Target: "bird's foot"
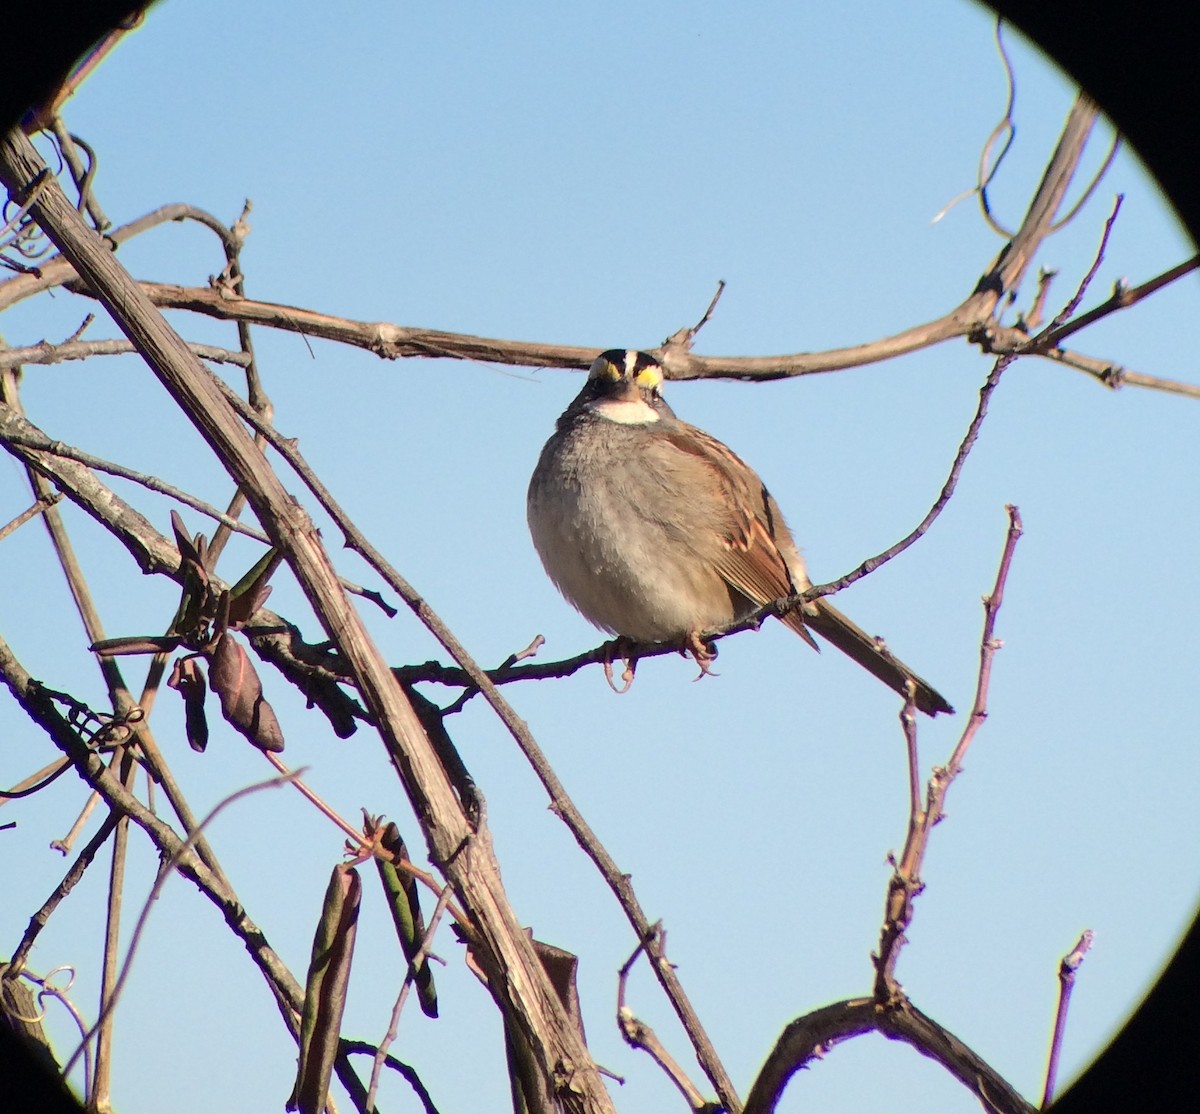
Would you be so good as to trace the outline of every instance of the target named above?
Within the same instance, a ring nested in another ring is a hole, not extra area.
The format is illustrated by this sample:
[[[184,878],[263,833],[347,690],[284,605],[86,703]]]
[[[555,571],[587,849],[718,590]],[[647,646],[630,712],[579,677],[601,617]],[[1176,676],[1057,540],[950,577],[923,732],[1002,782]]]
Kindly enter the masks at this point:
[[[603,666],[605,678],[610,688],[619,695],[628,692],[634,680],[636,668],[636,658],[632,655],[628,641],[622,637],[618,638],[604,645],[604,653]],[[613,676],[613,662],[616,657],[624,660],[625,668],[621,677],[621,687],[617,686]]]
[[[700,671],[694,681],[698,681],[707,675],[718,676],[709,666],[717,658],[716,645],[705,643],[697,631],[689,631],[685,637],[685,648],[690,651]]]

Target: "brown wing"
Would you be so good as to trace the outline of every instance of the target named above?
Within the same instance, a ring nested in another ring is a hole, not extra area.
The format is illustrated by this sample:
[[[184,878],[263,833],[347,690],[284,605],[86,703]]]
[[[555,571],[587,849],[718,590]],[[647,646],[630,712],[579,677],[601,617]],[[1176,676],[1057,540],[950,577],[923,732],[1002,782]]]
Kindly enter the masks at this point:
[[[757,605],[797,593],[811,586],[798,550],[777,505],[756,473],[725,445],[695,427],[679,422],[679,429],[666,430],[660,443],[707,469],[709,481],[701,489],[715,493],[707,510],[716,516],[715,527],[722,543],[711,559],[718,572],[731,587]],[[823,598],[782,616],[784,622],[816,649],[820,649],[806,624],[901,695],[906,695],[908,682],[914,685],[917,708],[930,715],[954,710],[934,688]]]
[[[713,487],[722,494],[719,527],[722,544],[713,561],[723,580],[757,606],[802,591],[810,585],[798,551],[777,505],[756,473],[725,445],[698,428],[679,422],[680,429],[669,431],[663,439],[676,451],[687,455],[707,469]],[[815,648],[820,649],[806,629],[798,608],[784,617],[784,621]]]

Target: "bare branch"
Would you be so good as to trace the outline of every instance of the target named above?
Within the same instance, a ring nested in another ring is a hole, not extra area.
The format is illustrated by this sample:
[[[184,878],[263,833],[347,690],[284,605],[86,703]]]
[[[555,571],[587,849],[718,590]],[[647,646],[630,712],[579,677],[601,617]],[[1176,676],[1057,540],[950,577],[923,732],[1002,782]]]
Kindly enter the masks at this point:
[[[158,871],[155,881],[138,917],[118,976],[100,1014],[92,1028],[64,1066],[63,1074],[67,1075],[88,1041],[100,1028],[116,1006],[126,982],[151,910],[159,896],[166,881],[189,853],[206,827],[229,806],[262,790],[280,787],[304,771],[297,771],[296,775],[280,775],[242,788],[223,798],[205,817],[191,834],[174,849]]]
[[[518,745],[549,795],[552,810],[562,819],[583,850],[589,855],[615,894],[639,939],[648,939],[650,924],[636,897],[628,875],[622,872],[580,813],[526,725],[455,636],[423,598],[371,544],[340,507],[332,495],[307,464],[295,443],[261,421],[243,401],[218,380],[213,381],[228,403],[284,457],[342,531],[348,547],[362,554],[456,661],[473,686],[481,692]],[[739,1114],[740,1103],[732,1083],[675,972],[651,939],[647,946],[653,969],[692,1043],[703,1068],[730,1114]]]
[[[1058,1065],[1070,999],[1077,971],[1091,947],[1094,937],[1091,930],[1085,930],[1073,948],[1061,960],[1059,971],[1059,997],[1046,1074],[1042,1103],[1043,1108],[1048,1107],[1054,1096]]]
[[[7,425],[2,437],[9,445],[76,461],[90,468],[127,480],[158,494],[164,495],[224,525],[229,529],[269,545],[268,537],[260,530],[245,525],[206,502],[153,476],[91,454],[60,441],[53,441],[34,425],[17,415]]]
[[[118,815],[115,811],[110,811],[97,831],[83,848],[63,878],[36,913],[31,917],[25,932],[13,953],[3,977],[12,977],[22,972],[28,955],[41,931],[58,906],[80,880],[94,859],[96,854],[115,829]],[[64,758],[63,762],[69,766],[69,760]]]
[[[920,877],[931,831],[942,817],[946,793],[959,771],[968,747],[987,716],[986,706],[993,658],[1000,644],[994,637],[995,623],[1016,544],[1022,529],[1017,507],[1008,506],[1009,526],[993,592],[984,600],[985,616],[981,644],[976,696],[971,714],[953,754],[945,767],[935,769],[926,789],[925,807],[921,811],[918,799],[910,792],[912,810],[904,850],[894,866],[885,902],[885,913],[878,952],[873,958],[876,969],[875,1000],[881,1007],[890,1007],[903,1000],[903,993],[895,978],[895,967],[905,940],[904,934],[912,920],[914,899],[924,887]],[[910,772],[915,759],[915,735],[910,738]],[[910,730],[905,722],[906,737]]]
[[[32,505],[0,528],[0,542],[24,524],[56,504],[62,497],[60,493],[54,492],[48,492],[47,494],[39,496]]]
[[[776,1043],[748,1094],[744,1114],[769,1114],[774,1111],[791,1076],[825,1055],[839,1042],[875,1030],[890,1038],[903,1041],[947,1069],[990,1110],[1007,1114],[1033,1114],[1034,1109],[989,1065],[972,1050],[906,1000],[884,1010],[872,999],[862,998],[840,1002],[818,1009],[788,1024]]]
[[[50,365],[69,361],[90,359],[95,356],[124,355],[137,352],[128,340],[109,339],[83,342],[76,340],[56,345],[45,342],[22,348],[8,348],[0,352],[0,369],[25,365]],[[188,348],[200,358],[216,363],[232,364],[246,367],[252,358],[245,353],[209,345],[189,343]]]
[[[1115,311],[1130,307],[1151,294],[1184,276],[1200,268],[1200,255],[1196,255],[1138,286],[1132,288],[1116,285],[1111,296],[1104,302],[1076,318],[1054,328],[1040,342],[1047,347],[1057,347],[1063,340]]]
[[[62,254],[52,257],[25,273],[0,283],[0,310],[43,291],[59,286],[77,277],[74,267]],[[229,231],[215,217],[196,207],[179,202],[162,206],[117,229],[105,234],[105,241],[117,246],[140,234],[168,222],[194,220],[211,228],[220,235]],[[36,198],[29,198],[30,205]]]
[[[1049,231],[1097,114],[1095,105],[1082,95],[1071,111],[1058,146],[1018,233],[989,267],[968,299],[943,317],[876,341],[826,352],[759,357],[701,357],[669,343],[654,350],[670,379],[727,378],[750,380],[773,379],[845,369],[894,357],[957,337],[975,337],[1006,293],[1018,286],[1036,250]],[[536,367],[587,368],[602,349],[514,341],[401,326],[389,323],[355,321],[297,307],[240,298],[223,289],[185,287],[173,284],[139,283],[140,288],[158,308],[185,309],[221,319],[265,325],[364,348],[383,358],[440,357]],[[0,307],[3,303],[4,285],[0,285]]]
[[[206,440],[248,499],[261,524],[288,561],[311,604],[349,664],[415,812],[429,821],[424,827],[433,860],[444,868],[481,938],[477,951],[507,974],[488,983],[507,1019],[517,1024],[538,1058],[538,1069],[568,1111],[607,1111],[613,1108],[591,1056],[547,984],[546,977],[505,896],[489,840],[475,836],[416,715],[341,588],[313,522],[289,496],[216,387],[215,381],[81,220],[55,182],[45,188],[31,211],[76,268]],[[0,176],[11,191],[21,191],[44,167],[26,138],[14,131],[0,145]]]
[[[632,1048],[644,1051],[655,1061],[684,1097],[692,1111],[698,1114],[721,1109],[707,1101],[670,1054],[650,1026],[638,1019],[626,1004],[626,990],[629,975],[638,958],[644,950],[645,942],[640,940],[633,952],[619,970],[617,997],[617,1025],[624,1039]],[[661,923],[652,926],[651,935],[656,938],[661,937]]]
[[[375,1111],[375,1101],[382,1070],[388,1060],[388,1049],[396,1039],[401,1011],[414,981],[416,970],[428,959],[432,942],[441,917],[450,904],[450,888],[444,886],[432,913],[422,941],[417,951],[409,961],[409,966],[392,1011],[387,1030],[375,1053],[367,1095],[366,1110]]]

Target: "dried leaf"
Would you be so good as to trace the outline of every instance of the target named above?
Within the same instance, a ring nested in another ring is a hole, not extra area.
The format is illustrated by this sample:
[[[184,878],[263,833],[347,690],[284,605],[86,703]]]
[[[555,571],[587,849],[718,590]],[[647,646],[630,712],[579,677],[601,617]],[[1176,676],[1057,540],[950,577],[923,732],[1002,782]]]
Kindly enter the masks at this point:
[[[177,510],[172,509],[170,513],[170,519],[177,547],[183,561],[202,565],[199,553],[193,543],[181,516]]]
[[[168,653],[178,648],[182,641],[180,637],[172,635],[162,636],[124,636],[99,640],[88,647],[91,651],[105,657],[143,654]]]
[[[265,751],[278,752],[285,748],[281,729],[272,707],[263,696],[261,682],[246,652],[232,633],[226,631],[219,638],[210,660],[210,684],[220,698],[222,713],[231,724],[256,746]]]
[[[207,613],[211,611],[212,591],[206,566],[207,549],[205,540],[202,535],[196,535],[199,546],[191,541],[186,534],[182,520],[176,511],[171,511],[171,518],[176,542],[180,552],[182,577],[180,603],[168,631],[172,633],[178,633],[192,640],[194,645],[201,641]]]
[[[577,982],[578,957],[568,951],[535,939],[530,931],[528,935],[541,964],[566,1012],[577,1028],[580,1036],[586,1044]]]
[[[361,882],[357,871],[352,867],[338,865],[333,870],[313,944],[302,1016],[297,1077],[285,1109],[303,1114],[320,1114],[326,1105],[333,1066],[337,1053],[361,898]]]
[[[397,869],[392,863],[376,857],[375,861],[403,952],[411,966],[425,938],[425,925],[419,902],[419,886],[411,875]],[[437,996],[431,966],[426,958],[422,958],[421,966],[413,972],[413,976],[421,1009],[426,1016],[433,1018],[438,1016]],[[394,822],[389,822],[381,835],[380,844],[385,850],[402,859],[409,859],[407,848]],[[367,835],[371,833],[367,824]]]
[[[282,552],[272,547],[264,555],[230,590],[228,621],[230,626],[236,628],[247,622],[254,613],[262,607],[271,590],[267,582],[282,560]]]
[[[194,657],[186,657],[177,660],[168,681],[168,686],[179,691],[184,701],[186,734],[189,744],[194,751],[203,753],[206,748],[209,732],[204,707],[207,686],[199,660]]]

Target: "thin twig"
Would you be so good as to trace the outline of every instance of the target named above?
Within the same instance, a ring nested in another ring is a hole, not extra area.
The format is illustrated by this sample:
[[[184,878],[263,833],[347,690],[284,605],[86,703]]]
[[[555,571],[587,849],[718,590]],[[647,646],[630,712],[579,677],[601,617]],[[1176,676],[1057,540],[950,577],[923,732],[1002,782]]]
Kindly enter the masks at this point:
[[[978,437],[979,431],[987,415],[990,400],[1005,372],[1016,356],[1006,355],[997,359],[979,391],[979,399],[976,410],[952,462],[949,473],[938,496],[922,520],[909,534],[880,553],[864,561],[856,568],[834,580],[814,587],[791,601],[785,601],[786,606],[840,591],[867,575],[903,552],[923,536],[940,515],[955,492],[964,465]],[[774,613],[776,607],[769,604],[762,614]]]
[[[89,794],[85,803],[68,833],[61,839],[52,840],[49,845],[51,849],[56,850],[65,857],[69,852],[101,798],[99,794],[93,791]]]
[[[62,497],[61,493],[55,492],[49,492],[44,495],[39,496],[31,506],[0,528],[0,542],[21,526],[57,503]]]
[[[89,341],[72,340],[58,344],[42,343],[20,348],[10,348],[0,353],[0,367],[13,367],[23,365],[51,365],[63,362],[89,359],[93,357],[131,354],[137,351],[128,340],[105,339]],[[189,343],[188,347],[199,357],[212,362],[247,366],[250,358],[244,353],[212,345]]]
[[[63,1075],[68,1074],[85,1046],[117,1004],[126,981],[152,907],[160,895],[166,880],[180,864],[205,828],[227,807],[248,796],[263,790],[282,786],[304,771],[300,769],[293,774],[278,776],[244,787],[227,796],[213,808],[190,835],[176,847],[158,872],[155,881],[138,917],[120,971],[100,1016],[64,1066]]]
[[[1048,325],[1031,339],[1029,347],[1033,348],[1045,345],[1048,339],[1075,314],[1104,259],[1108,243],[1124,200],[1124,195],[1119,194],[1115,197],[1112,210],[1105,222],[1100,241],[1091,264],[1070,301],[1065,305]]]
[[[410,960],[408,968],[390,1018],[387,1032],[378,1047],[373,1061],[367,1096],[367,1112],[374,1112],[376,1096],[382,1071],[388,1059],[387,1050],[396,1039],[401,1011],[413,984],[418,967],[429,961],[430,949],[438,923],[450,903],[450,887],[443,887],[429,921],[420,945]]]
[[[94,860],[95,856],[116,827],[117,814],[111,810],[96,832],[81,851],[63,878],[36,913],[32,916],[21,940],[13,951],[5,977],[22,972],[29,953],[38,936],[59,904],[71,891]],[[69,766],[69,759],[63,759]]]
[[[333,823],[347,835],[356,848],[362,848],[369,856],[372,846],[364,838],[360,831],[342,817],[305,784],[298,772],[290,770],[276,752],[261,751],[265,758],[272,764],[282,777],[286,778],[318,811]]]
[[[363,834],[345,819],[306,784],[298,772],[290,770],[276,752],[260,751],[264,756],[284,778],[290,781],[297,790],[323,815],[349,837],[347,851],[363,858],[378,856],[386,858],[399,870],[411,876],[428,888],[440,902],[447,888],[439,884],[432,874],[418,867],[410,861],[396,859],[379,847],[377,843],[364,838]],[[466,918],[459,906],[449,901],[449,908],[452,918],[460,924],[466,924]]]
[[[1092,946],[1094,935],[1091,930],[1085,930],[1073,948],[1061,960],[1059,970],[1059,996],[1051,1045],[1048,1060],[1042,1103],[1043,1108],[1048,1107],[1053,1099],[1059,1060],[1071,994],[1078,969]]]
[[[984,622],[980,645],[980,660],[974,706],[958,743],[945,767],[935,768],[926,789],[924,810],[917,798],[912,798],[909,828],[902,854],[895,861],[885,901],[885,911],[878,952],[873,958],[876,969],[875,1000],[881,1007],[890,1008],[905,1000],[894,973],[905,938],[904,934],[912,920],[914,899],[922,889],[921,872],[932,829],[942,817],[945,797],[951,784],[961,769],[963,759],[971,742],[987,717],[987,702],[993,658],[1000,644],[995,638],[995,625],[1016,544],[1022,532],[1020,516],[1016,506],[1006,507],[1009,524],[993,591],[984,601]],[[915,757],[915,738],[910,745],[910,753]]]
[[[716,290],[701,318],[693,326],[681,328],[663,342],[661,349],[664,353],[677,351],[685,355],[689,352],[697,334],[711,318],[716,306],[722,295],[726,285],[725,280],[719,280]]]
[[[245,525],[206,502],[153,476],[99,457],[60,441],[53,441],[29,422],[24,420],[21,432],[6,439],[10,444],[74,460],[92,469],[127,480],[158,494],[164,495],[222,524],[228,529],[269,545],[266,535],[260,530]]]
[[[641,940],[619,970],[617,989],[617,1024],[623,1038],[630,1047],[644,1051],[653,1059],[677,1088],[696,1114],[721,1109],[707,1101],[667,1050],[651,1027],[638,1019],[625,1002],[628,977],[639,956],[645,951],[648,940]],[[650,938],[661,940],[661,921],[652,926]]]
[[[112,1011],[115,1001],[121,917],[123,906],[129,831],[129,822],[127,816],[119,815],[114,831],[106,907],[104,944],[101,966],[100,1008],[97,1020],[85,1040],[95,1035],[95,1070],[91,1100],[95,1108],[106,1111],[111,1105],[111,1080],[115,1018]],[[112,765],[127,792],[132,793],[136,772],[131,747],[121,747],[114,755]],[[73,1057],[62,1073],[68,1075]]]
[[[1200,268],[1200,255],[1195,255],[1136,287],[1128,288],[1117,284],[1112,294],[1105,302],[1054,329],[1043,338],[1042,345],[1056,348],[1068,337],[1116,311],[1130,307],[1163,287]]]

